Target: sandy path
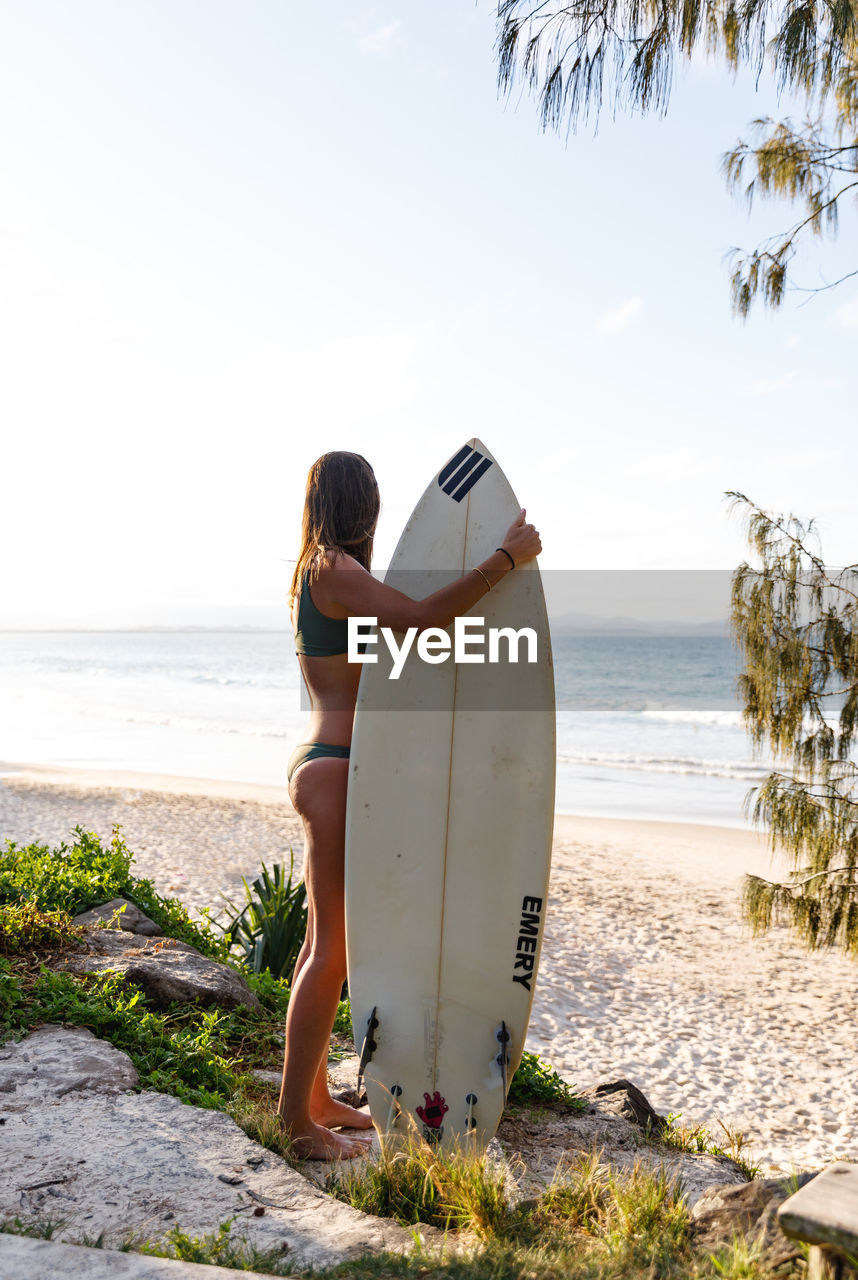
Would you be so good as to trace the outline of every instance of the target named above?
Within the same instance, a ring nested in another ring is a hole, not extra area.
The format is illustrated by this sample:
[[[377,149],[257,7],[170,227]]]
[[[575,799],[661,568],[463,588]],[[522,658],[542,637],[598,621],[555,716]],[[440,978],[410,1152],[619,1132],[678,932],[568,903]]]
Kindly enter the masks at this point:
[[[622,1075],[637,1083],[660,1112],[680,1112],[685,1123],[704,1122],[717,1131],[718,1120],[748,1133],[750,1154],[769,1168],[816,1167],[836,1157],[858,1158],[858,964],[835,955],[808,955],[781,930],[753,941],[739,922],[739,882],[745,869],[766,874],[770,861],[762,838],[750,832],[694,825],[561,817],[556,824],[551,906],[528,1046],[546,1056],[566,1077],[581,1087]],[[53,844],[69,837],[76,822],[105,835],[120,821],[140,874],[197,909],[240,896],[240,877],[301,850],[300,824],[281,789],[132,775],[92,775],[34,769],[0,779],[0,838]]]

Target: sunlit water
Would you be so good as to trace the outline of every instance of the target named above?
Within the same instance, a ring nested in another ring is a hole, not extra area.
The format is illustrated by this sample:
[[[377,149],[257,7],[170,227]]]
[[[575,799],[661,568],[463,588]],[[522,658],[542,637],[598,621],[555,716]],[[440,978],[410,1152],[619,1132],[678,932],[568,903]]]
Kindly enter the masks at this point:
[[[0,633],[0,758],[8,769],[18,762],[110,770],[117,769],[283,785],[290,750],[303,738],[307,716],[301,705],[300,678],[290,634],[269,632],[177,633]],[[767,762],[753,761],[735,693],[737,658],[729,639],[717,637],[622,637],[568,636],[553,639],[557,700],[557,810],[588,815],[696,821],[741,826],[743,796],[767,773]]]

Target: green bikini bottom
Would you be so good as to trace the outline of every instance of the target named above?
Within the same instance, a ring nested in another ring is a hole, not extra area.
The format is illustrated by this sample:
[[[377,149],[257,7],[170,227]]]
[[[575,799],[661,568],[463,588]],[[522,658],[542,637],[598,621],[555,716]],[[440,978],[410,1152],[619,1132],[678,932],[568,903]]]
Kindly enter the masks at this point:
[[[295,749],[289,759],[287,766],[287,782],[290,782],[294,773],[303,763],[316,759],[327,757],[349,760],[350,752],[350,747],[320,742],[300,743]]]

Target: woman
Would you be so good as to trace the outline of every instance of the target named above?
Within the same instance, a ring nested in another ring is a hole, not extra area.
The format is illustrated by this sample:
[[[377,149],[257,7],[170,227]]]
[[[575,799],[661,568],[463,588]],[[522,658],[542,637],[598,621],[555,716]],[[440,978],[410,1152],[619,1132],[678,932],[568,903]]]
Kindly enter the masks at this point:
[[[306,741],[297,747],[288,764],[289,795],[305,829],[304,874],[308,897],[308,931],[297,962],[287,1019],[283,1079],[278,1109],[297,1155],[304,1158],[343,1159],[364,1153],[370,1138],[331,1131],[336,1128],[370,1129],[370,1115],[332,1099],[327,1084],[327,1049],[341,989],[346,976],[343,869],[348,757],[361,664],[347,662],[347,617],[376,617],[379,624],[404,633],[408,628],[447,627],[455,617],[466,613],[519,563],[532,559],[542,551],[538,533],[521,512],[496,551],[460,578],[419,602],[376,580],[369,571],[380,497],[372,468],[361,455],[337,451],[320,457],[308,476],[300,550],[290,591],[296,650],[312,706]]]

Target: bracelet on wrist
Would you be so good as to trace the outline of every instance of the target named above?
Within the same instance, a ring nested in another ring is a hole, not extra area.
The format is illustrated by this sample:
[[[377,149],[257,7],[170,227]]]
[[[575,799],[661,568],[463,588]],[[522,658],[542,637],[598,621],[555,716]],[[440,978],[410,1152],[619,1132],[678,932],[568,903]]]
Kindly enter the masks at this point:
[[[514,560],[510,553],[503,547],[499,546],[496,551],[500,552],[506,556],[510,563],[511,569],[515,569],[516,565]]]
[[[486,574],[478,566],[474,566],[473,571],[477,572],[482,577],[486,584],[489,591],[492,589],[492,585]]]

